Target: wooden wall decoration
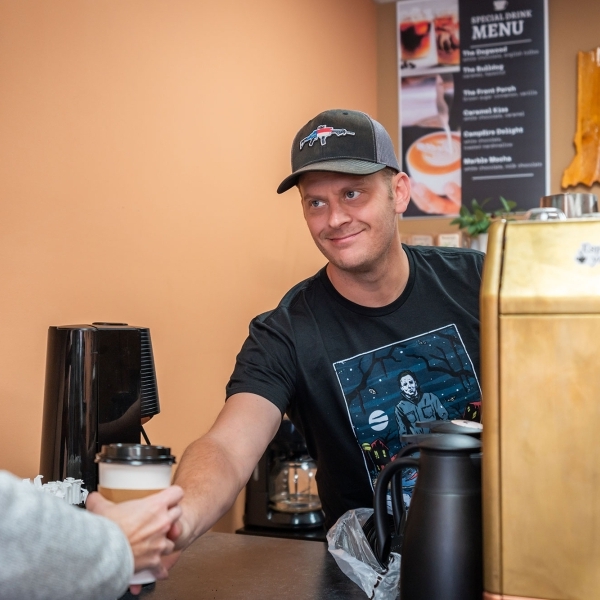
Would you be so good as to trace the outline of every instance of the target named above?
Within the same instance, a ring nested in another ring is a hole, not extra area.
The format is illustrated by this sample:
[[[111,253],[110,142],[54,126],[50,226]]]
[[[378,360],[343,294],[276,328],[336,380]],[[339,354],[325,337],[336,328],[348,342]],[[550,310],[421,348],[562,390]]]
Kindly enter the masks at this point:
[[[576,155],[571,163],[564,171],[561,184],[563,188],[576,185],[580,183],[590,186],[595,182],[600,182],[600,47],[588,52],[578,52],[577,126],[574,141],[576,149]]]

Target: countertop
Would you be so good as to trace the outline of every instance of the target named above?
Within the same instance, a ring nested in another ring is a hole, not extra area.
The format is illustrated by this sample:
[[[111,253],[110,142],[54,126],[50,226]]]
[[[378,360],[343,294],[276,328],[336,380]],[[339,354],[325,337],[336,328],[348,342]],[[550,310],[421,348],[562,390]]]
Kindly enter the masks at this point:
[[[299,600],[366,600],[366,594],[343,574],[327,550],[326,544],[319,542],[209,532],[192,544],[182,555],[171,571],[169,579],[157,582],[152,590],[144,588],[139,598],[145,600],[182,600],[195,599],[225,600],[242,599],[279,600],[284,597]],[[124,598],[136,598],[127,593]]]

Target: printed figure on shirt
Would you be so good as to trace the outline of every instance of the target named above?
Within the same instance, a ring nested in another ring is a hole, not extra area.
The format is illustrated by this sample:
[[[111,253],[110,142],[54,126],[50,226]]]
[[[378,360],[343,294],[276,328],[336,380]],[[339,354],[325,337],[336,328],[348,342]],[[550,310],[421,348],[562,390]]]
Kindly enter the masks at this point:
[[[348,408],[348,416],[365,459],[364,464],[374,488],[378,473],[392,460],[407,441],[402,440],[402,435],[423,433],[428,430],[415,425],[420,421],[462,419],[468,407],[478,406],[481,399],[481,389],[470,357],[455,325],[451,324],[438,329],[348,358],[333,365]],[[416,479],[416,470],[406,468],[403,473],[404,496],[408,504]]]
[[[433,393],[423,393],[413,373],[409,370],[403,370],[398,377],[402,398],[395,408],[395,416],[400,435],[407,434],[417,434],[424,433],[424,429],[415,424],[420,421],[428,421],[437,419],[442,420],[448,420],[448,412],[442,405],[438,397]]]

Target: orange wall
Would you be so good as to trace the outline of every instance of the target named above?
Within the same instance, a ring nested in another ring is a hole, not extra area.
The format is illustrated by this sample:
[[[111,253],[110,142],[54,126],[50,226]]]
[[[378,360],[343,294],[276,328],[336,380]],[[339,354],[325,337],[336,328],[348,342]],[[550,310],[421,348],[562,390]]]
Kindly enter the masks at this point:
[[[289,147],[297,128],[321,110],[338,106],[376,112],[376,6],[369,0],[273,0],[201,2],[197,0],[54,0],[0,1],[0,277],[0,466],[26,478],[38,474],[47,328],[51,325],[115,321],[151,327],[162,411],[146,428],[152,442],[170,445],[179,457],[188,443],[207,430],[223,403],[224,389],[251,317],[273,307],[286,290],[324,264],[306,230],[295,190],[279,198],[274,189],[289,170]],[[227,528],[239,524],[240,504]]]

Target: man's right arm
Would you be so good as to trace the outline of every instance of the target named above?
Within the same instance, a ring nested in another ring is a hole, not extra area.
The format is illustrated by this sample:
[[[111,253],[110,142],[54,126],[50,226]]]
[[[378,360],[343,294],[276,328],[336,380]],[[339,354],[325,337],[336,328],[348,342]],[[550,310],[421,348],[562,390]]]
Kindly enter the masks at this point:
[[[252,472],[281,423],[281,412],[273,403],[256,394],[239,393],[230,397],[208,433],[188,446],[183,455],[176,473],[175,483],[183,488],[185,494],[181,504],[183,514],[178,525],[176,548],[183,549],[210,528],[231,506],[250,477]]]

